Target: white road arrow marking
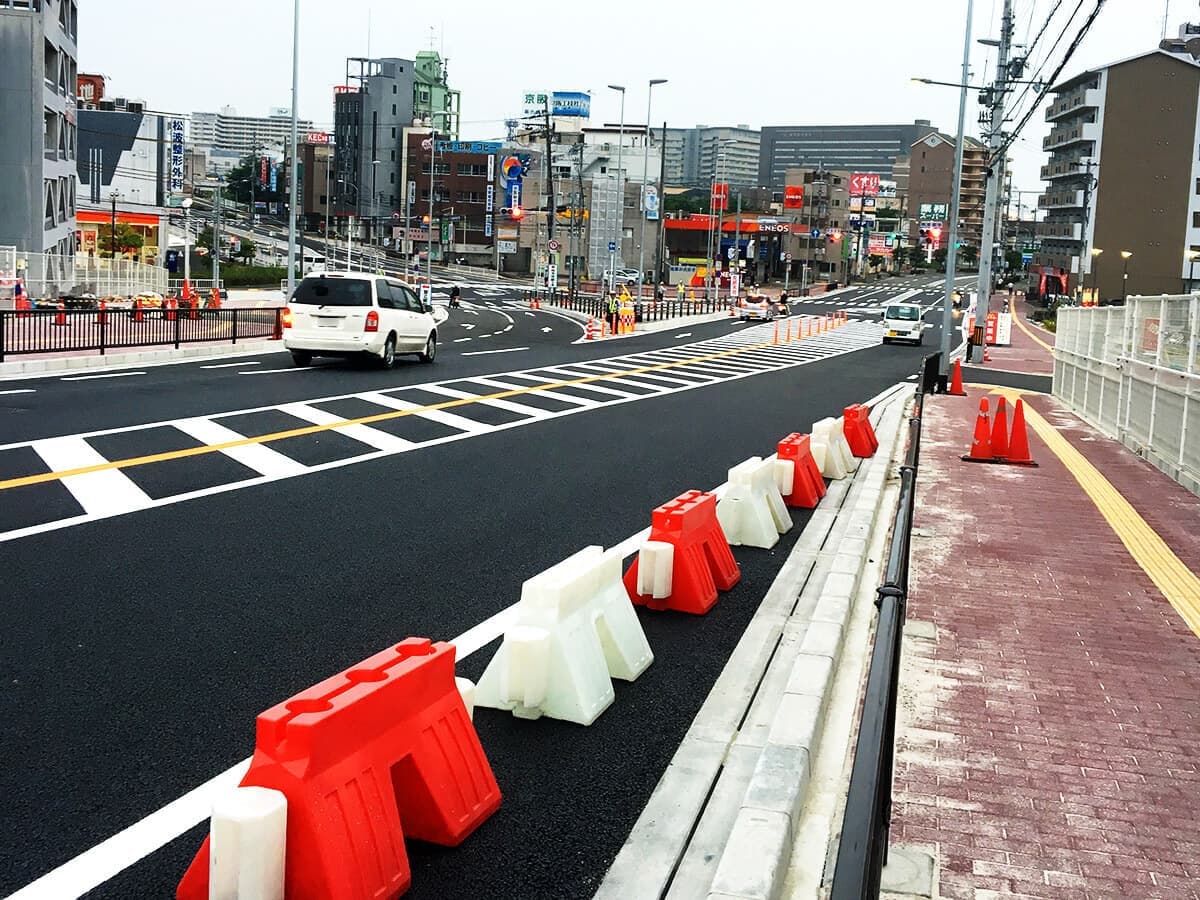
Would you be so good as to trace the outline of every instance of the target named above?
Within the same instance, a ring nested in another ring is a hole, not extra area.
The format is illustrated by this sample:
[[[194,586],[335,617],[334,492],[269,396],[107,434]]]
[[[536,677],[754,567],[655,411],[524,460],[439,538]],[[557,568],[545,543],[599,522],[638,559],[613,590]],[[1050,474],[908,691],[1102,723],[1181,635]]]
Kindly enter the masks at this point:
[[[544,333],[552,332],[553,329],[550,327],[544,327],[540,330]]]
[[[476,325],[469,323],[460,323],[460,327],[468,330],[472,330]]]

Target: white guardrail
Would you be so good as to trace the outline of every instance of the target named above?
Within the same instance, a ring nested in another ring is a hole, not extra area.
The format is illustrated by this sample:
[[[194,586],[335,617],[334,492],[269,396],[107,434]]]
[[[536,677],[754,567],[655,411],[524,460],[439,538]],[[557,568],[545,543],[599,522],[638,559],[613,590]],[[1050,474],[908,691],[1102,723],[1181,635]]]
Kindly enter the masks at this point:
[[[1059,308],[1057,318],[1053,393],[1080,415],[1120,441],[1193,492],[1200,494],[1200,295],[1131,297],[1124,307]]]

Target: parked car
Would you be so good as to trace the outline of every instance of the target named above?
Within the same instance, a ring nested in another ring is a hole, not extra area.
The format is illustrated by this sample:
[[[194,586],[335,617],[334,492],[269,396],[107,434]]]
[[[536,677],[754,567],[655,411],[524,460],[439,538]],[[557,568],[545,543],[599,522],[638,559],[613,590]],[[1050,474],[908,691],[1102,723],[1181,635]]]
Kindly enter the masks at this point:
[[[882,340],[885,345],[896,340],[910,341],[920,346],[923,342],[924,324],[923,311],[918,304],[901,302],[888,304],[882,311],[882,316],[886,330]]]
[[[296,287],[283,314],[284,343],[297,366],[308,366],[314,356],[348,357],[367,355],[376,358],[383,367],[391,368],[398,353],[416,353],[422,362],[433,363],[437,348],[437,325],[432,313],[432,304],[422,302],[410,287],[398,281],[365,273],[334,273],[328,272],[304,278]]]
[[[777,304],[762,295],[752,294],[742,298],[738,303],[738,312],[740,317],[744,322],[753,319],[771,321],[775,319],[777,314]]]

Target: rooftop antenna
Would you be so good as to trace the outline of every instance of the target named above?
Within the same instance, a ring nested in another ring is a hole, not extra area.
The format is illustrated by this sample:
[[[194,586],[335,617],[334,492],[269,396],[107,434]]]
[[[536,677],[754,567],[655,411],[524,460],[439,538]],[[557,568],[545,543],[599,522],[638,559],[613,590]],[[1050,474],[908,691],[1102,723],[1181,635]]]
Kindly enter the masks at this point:
[[[371,42],[371,25],[372,9],[368,6],[368,22],[366,46],[366,54],[369,60],[371,56],[370,46]]]

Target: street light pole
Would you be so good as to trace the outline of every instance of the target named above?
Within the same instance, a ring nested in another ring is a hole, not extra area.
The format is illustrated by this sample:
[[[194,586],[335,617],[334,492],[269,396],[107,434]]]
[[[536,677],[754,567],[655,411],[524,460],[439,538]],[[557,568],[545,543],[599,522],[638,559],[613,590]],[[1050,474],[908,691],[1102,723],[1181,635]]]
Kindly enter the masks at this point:
[[[618,249],[616,253],[620,257],[620,249],[623,236],[624,186],[622,179],[622,166],[625,98],[626,90],[624,86],[618,85],[607,85],[611,89],[621,93],[618,139],[617,170],[616,176],[618,191],[618,208],[615,231],[612,240]],[[616,262],[610,253],[609,291],[615,291],[615,276]]]
[[[955,164],[950,213],[950,231],[946,262],[946,276],[943,301],[942,330],[940,345],[940,380],[944,383],[949,374],[951,346],[951,337],[953,330],[953,302],[954,282],[957,259],[958,232],[961,206],[961,189],[963,169],[965,134],[965,125],[972,31],[973,9],[973,0],[968,0],[962,66],[962,84],[960,96],[955,154]]]
[[[287,297],[291,297],[295,289],[296,272],[297,218],[298,187],[297,182],[298,164],[298,75],[300,0],[295,0],[294,5],[293,32],[293,56],[292,79],[290,146],[291,168],[289,174],[289,214],[287,280]]]
[[[371,224],[370,228],[371,242],[374,246],[378,244],[378,236],[377,231],[378,227],[377,188],[377,168],[381,161],[376,159],[372,161],[372,186],[371,209]]]
[[[192,198],[185,198],[182,202],[185,218],[184,253],[184,276],[185,284],[190,291],[190,211],[192,203]]]
[[[1125,303],[1127,295],[1128,265],[1129,259],[1132,255],[1132,251],[1122,250],[1121,255],[1123,259],[1122,296],[1122,306]]]
[[[324,240],[325,246],[324,250],[325,260],[325,268],[328,269],[330,261],[329,244],[330,217],[331,199],[331,155],[328,151],[325,159],[326,175],[325,216]]]
[[[1092,293],[1093,305],[1099,305],[1098,299],[1098,274],[1099,258],[1103,251],[1101,248],[1092,247],[1090,251],[1092,262],[1091,266],[1092,282]]]
[[[666,83],[667,79],[650,79],[648,89],[647,112],[643,158],[641,218],[639,248],[638,299],[641,299],[644,275],[645,249],[644,245],[647,215],[646,202],[646,195],[648,171],[648,158],[651,133],[651,110],[652,92],[655,85]]]
[[[1184,254],[1189,261],[1188,293],[1194,293],[1195,289],[1194,280],[1195,282],[1194,270],[1197,257],[1200,257],[1200,251],[1190,249]]]

